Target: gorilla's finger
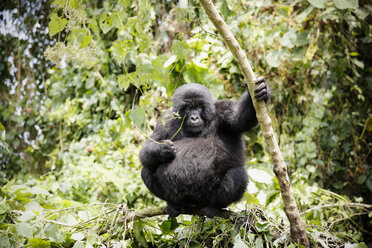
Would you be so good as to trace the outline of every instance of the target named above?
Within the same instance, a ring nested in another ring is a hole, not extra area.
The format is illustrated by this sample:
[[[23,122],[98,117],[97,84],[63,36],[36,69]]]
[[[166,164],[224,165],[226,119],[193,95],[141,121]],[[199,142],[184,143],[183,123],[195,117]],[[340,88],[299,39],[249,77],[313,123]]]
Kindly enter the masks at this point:
[[[267,90],[265,89],[261,90],[263,91],[258,92],[255,94],[255,98],[258,100],[263,97],[267,96]]]
[[[260,76],[256,79],[255,83],[257,84],[265,81],[264,78],[265,77]]]
[[[256,93],[263,90],[264,89],[266,89],[266,84],[262,82],[261,84],[256,87],[254,91],[256,92],[254,93]]]
[[[262,95],[264,96],[256,97],[257,102],[258,101],[265,100],[267,99],[267,95]]]

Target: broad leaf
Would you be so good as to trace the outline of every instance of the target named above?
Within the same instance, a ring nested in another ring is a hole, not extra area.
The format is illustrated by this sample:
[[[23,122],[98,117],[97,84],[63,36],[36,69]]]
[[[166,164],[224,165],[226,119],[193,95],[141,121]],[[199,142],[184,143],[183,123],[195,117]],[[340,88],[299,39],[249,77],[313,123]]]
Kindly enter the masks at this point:
[[[297,36],[295,32],[291,30],[284,34],[282,38],[280,39],[280,43],[281,45],[289,48],[293,48],[294,47],[297,40]]]
[[[336,8],[341,9],[346,9],[350,8],[353,9],[357,9],[359,5],[358,2],[358,0],[333,0],[334,4],[335,4]]]
[[[17,223],[16,225],[15,223],[16,230],[19,235],[23,237],[29,238],[33,238],[33,233],[32,229],[30,225],[26,223]]]
[[[32,239],[28,239],[28,241],[31,247],[38,248],[47,248],[51,247],[51,245],[50,241],[46,241],[42,239],[38,238],[34,238]]]
[[[144,122],[145,118],[145,113],[144,109],[138,106],[138,107],[131,111],[130,110],[129,117],[134,124],[137,128],[141,128]]]
[[[266,60],[268,64],[272,67],[279,67],[281,58],[281,54],[280,50],[271,50],[266,57]]]
[[[309,3],[313,6],[317,8],[325,8],[325,6],[328,1],[329,0],[308,0]]]
[[[173,42],[172,49],[175,54],[176,54],[179,59],[184,60],[187,55],[189,51],[187,43],[184,41],[179,41],[177,40]]]
[[[105,34],[111,30],[112,26],[112,21],[110,17],[111,16],[109,16],[105,13],[103,13],[100,18],[99,23],[100,26],[104,34]]]
[[[234,245],[233,248],[248,248],[248,247],[241,239],[240,234],[237,234],[234,238],[234,242],[233,240]]]
[[[49,33],[50,37],[51,37],[60,32],[64,29],[67,23],[67,20],[64,18],[58,16],[57,13],[53,13],[51,16],[51,20],[49,24]]]
[[[45,234],[46,236],[50,241],[60,243],[64,241],[65,239],[64,234],[59,231],[57,225],[53,223],[47,223],[44,229]]]
[[[24,222],[26,222],[34,218],[37,215],[33,212],[35,211],[29,210],[27,211],[25,211],[19,218],[18,217],[19,221]]]

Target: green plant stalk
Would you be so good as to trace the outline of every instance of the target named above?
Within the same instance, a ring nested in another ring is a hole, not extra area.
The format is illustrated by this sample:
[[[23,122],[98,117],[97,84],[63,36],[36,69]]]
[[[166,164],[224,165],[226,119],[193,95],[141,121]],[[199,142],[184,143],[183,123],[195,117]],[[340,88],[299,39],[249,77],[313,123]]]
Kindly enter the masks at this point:
[[[273,170],[278,179],[285,207],[285,211],[290,223],[291,236],[293,240],[307,247],[311,246],[306,234],[306,228],[304,222],[301,218],[290,184],[286,165],[273,131],[271,119],[268,114],[265,102],[263,101],[257,101],[252,97],[253,104],[256,111],[257,118],[261,128],[270,152],[274,166]],[[237,61],[247,81],[247,85],[251,96],[254,96],[256,77],[250,65],[244,52],[215,7],[211,0],[200,0],[202,5],[210,19],[222,37]]]

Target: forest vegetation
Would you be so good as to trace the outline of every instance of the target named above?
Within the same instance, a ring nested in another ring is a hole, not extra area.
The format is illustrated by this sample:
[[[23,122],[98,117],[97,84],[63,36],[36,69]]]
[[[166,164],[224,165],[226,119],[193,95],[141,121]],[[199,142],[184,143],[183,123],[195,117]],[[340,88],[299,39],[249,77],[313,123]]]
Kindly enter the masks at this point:
[[[115,1],[93,0],[8,0],[0,4],[0,247],[304,247],[290,238],[290,224],[285,213],[278,180],[273,171],[273,163],[259,125],[245,136],[247,162],[245,167],[250,181],[242,200],[230,206],[224,216],[209,218],[195,214],[184,214],[173,218],[164,213],[165,202],[151,194],[142,181],[139,151],[155,127],[171,107],[171,98],[176,88],[186,83],[199,83],[208,87],[215,99],[238,99],[246,89],[246,81],[238,63],[199,2],[195,0],[121,0]],[[312,247],[372,247],[372,4],[366,0],[215,0],[214,4],[244,52],[256,75],[265,77],[272,91],[272,98],[267,106],[275,135],[287,166],[294,197]]]

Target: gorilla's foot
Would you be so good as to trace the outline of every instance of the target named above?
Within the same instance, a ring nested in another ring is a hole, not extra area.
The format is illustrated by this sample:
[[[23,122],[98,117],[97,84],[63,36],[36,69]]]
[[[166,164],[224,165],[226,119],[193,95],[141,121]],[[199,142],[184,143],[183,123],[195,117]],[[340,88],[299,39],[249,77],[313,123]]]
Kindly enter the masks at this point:
[[[220,213],[221,209],[218,208],[213,206],[209,206],[202,209],[202,210],[207,217],[212,218],[215,216]]]
[[[169,216],[174,217],[176,217],[181,214],[181,211],[174,206],[168,203],[166,208],[166,212],[167,212]]]

